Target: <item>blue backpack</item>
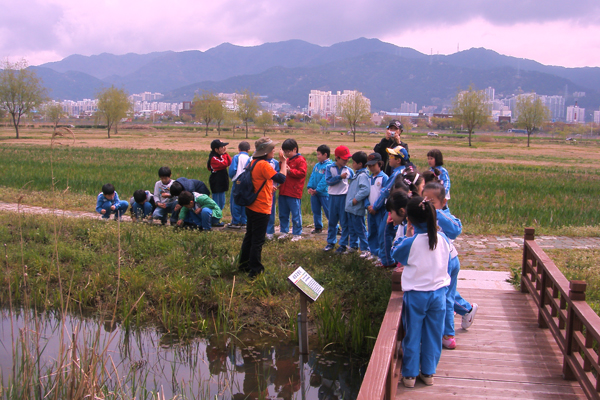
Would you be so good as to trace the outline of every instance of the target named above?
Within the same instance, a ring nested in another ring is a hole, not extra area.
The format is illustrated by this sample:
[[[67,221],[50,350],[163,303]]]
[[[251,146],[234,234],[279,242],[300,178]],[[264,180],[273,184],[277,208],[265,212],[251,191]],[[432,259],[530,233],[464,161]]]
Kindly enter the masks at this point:
[[[259,193],[263,188],[267,182],[267,180],[262,184],[257,192],[254,192],[254,186],[252,180],[252,172],[256,164],[261,161],[266,161],[264,160],[257,160],[256,162],[252,163],[244,169],[244,170],[233,183],[232,189],[232,193],[235,204],[239,206],[249,206],[253,204]]]

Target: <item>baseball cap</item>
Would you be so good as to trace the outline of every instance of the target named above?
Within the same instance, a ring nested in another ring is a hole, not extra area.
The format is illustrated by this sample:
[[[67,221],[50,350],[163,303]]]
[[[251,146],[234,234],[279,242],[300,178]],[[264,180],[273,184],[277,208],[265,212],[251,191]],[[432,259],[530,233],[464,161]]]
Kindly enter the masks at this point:
[[[252,156],[255,158],[258,157],[264,156],[270,153],[273,149],[277,143],[273,142],[270,138],[266,137],[263,137],[255,141],[255,151]]]
[[[390,154],[395,156],[400,157],[405,160],[409,159],[408,153],[405,148],[399,145],[393,148],[387,148],[386,151]]]
[[[223,147],[229,144],[230,143],[225,143],[218,139],[216,139],[211,142],[211,149],[214,150],[218,148]]]
[[[375,152],[368,155],[366,166],[378,164],[377,163],[378,161],[382,161],[382,158],[380,154]]]
[[[341,145],[336,148],[334,153],[336,157],[339,157],[344,160],[348,160],[351,156],[351,154],[349,148],[345,146]]]
[[[397,120],[391,120],[386,129],[388,129],[392,127],[396,128],[399,130],[403,130],[403,126],[401,122]]]

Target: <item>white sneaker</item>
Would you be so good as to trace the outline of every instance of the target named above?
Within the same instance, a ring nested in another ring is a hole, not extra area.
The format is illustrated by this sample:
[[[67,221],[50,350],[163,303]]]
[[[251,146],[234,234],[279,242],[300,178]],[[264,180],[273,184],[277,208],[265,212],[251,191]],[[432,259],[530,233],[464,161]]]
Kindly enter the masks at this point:
[[[300,235],[294,235],[291,240],[293,242],[299,241],[302,240],[302,236]]]
[[[471,311],[463,316],[462,317],[461,325],[462,329],[468,329],[473,323],[478,309],[478,305],[476,303],[472,303],[472,307]]]
[[[265,238],[268,240],[273,240],[274,236],[273,234],[266,234]]]
[[[289,234],[288,233],[285,233],[281,234],[278,238],[278,240],[285,240],[289,238]]]
[[[370,251],[363,251],[360,255],[359,257],[361,258],[370,259],[371,255]]]

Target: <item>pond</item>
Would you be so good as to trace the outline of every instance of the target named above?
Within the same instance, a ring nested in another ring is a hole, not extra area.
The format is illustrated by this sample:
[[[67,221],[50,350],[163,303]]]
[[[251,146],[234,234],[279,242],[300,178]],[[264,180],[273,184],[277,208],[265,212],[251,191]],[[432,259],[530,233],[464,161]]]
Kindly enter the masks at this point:
[[[42,379],[48,383],[54,374],[46,371],[54,369],[60,359],[76,360],[82,364],[94,354],[99,360],[102,372],[101,383],[114,392],[120,390],[131,398],[154,398],[159,393],[159,398],[232,399],[356,399],[367,361],[324,349],[312,349],[308,356],[300,357],[297,343],[250,333],[213,335],[207,338],[195,338],[184,341],[151,328],[127,331],[120,326],[83,317],[68,316],[61,318],[57,314],[45,313],[37,316],[32,312],[20,312],[15,314],[3,309],[0,321],[0,370],[3,387],[8,384],[13,368],[13,359],[23,360],[26,347],[30,354],[40,354]]]

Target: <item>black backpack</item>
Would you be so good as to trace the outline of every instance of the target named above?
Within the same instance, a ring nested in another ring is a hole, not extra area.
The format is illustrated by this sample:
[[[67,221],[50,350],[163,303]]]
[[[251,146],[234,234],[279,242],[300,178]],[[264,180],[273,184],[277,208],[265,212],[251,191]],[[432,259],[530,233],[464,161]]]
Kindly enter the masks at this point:
[[[263,160],[257,160],[256,162],[252,163],[247,167],[244,170],[233,183],[232,189],[232,193],[235,204],[239,206],[249,206],[253,204],[259,193],[263,188],[267,181],[262,184],[257,192],[254,192],[254,186],[252,180],[252,172],[256,164],[261,161],[267,161]]]

